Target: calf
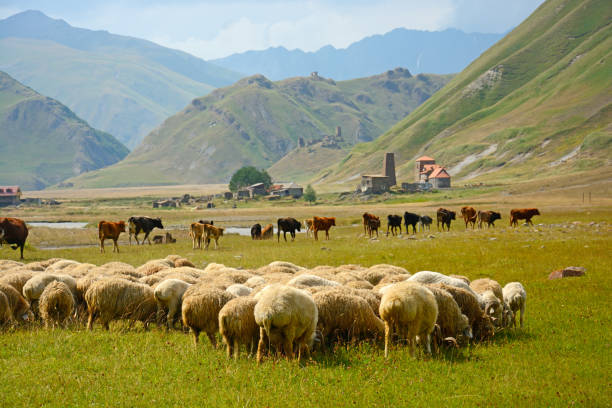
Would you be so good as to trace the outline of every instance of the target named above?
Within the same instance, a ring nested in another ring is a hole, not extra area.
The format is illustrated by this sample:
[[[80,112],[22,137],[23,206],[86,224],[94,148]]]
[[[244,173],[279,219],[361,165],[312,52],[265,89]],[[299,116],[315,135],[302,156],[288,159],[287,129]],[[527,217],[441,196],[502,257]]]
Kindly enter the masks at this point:
[[[194,249],[198,248],[201,249],[201,244],[204,233],[204,224],[197,222],[190,224],[190,230],[189,234],[192,239],[192,248]]]
[[[223,236],[224,228],[220,227],[216,227],[212,225],[208,224],[203,224],[204,228],[205,242],[205,248],[207,251],[210,244],[211,239],[214,239],[215,243],[215,249],[219,248],[218,247],[218,241],[221,236]]]
[[[4,218],[0,217],[0,243],[5,242],[9,244],[13,250],[20,248],[20,259],[23,259],[23,252],[26,240],[29,232],[25,222],[23,220],[15,218]]]
[[[162,244],[163,242],[163,236],[161,235],[155,235],[153,238],[153,243],[156,244]]]
[[[326,239],[329,239],[329,229],[333,226],[335,226],[335,217],[318,217],[316,215],[313,219],[313,231],[315,240],[318,240],[318,231],[323,230],[326,234]]]
[[[142,243],[143,244],[145,240],[149,240],[148,241],[151,246],[151,240],[148,238],[151,231],[156,227],[162,229],[164,228],[160,218],[154,218],[139,216],[137,217],[133,216],[128,219],[129,225],[129,242],[131,246],[131,239],[133,234],[137,244],[142,244],[138,240],[137,236],[141,231],[145,233]]]
[[[253,240],[257,240],[262,238],[262,228],[261,224],[257,223],[251,227],[251,236]]]
[[[119,252],[117,240],[121,232],[126,232],[125,225],[125,221],[114,222],[104,221],[100,221],[98,225],[100,245],[100,251],[101,253],[105,252],[104,245],[104,239],[112,239],[114,244],[113,248],[113,252]]]
[[[294,241],[296,233],[295,234],[296,229],[300,233],[301,224],[295,219],[290,217],[288,218],[278,218],[277,223],[278,231],[277,229],[278,242],[280,242],[280,234],[282,230],[285,241],[286,241],[286,232],[290,232],[291,237],[293,242]]]
[[[165,239],[167,244],[170,243],[176,243],[176,239],[172,237],[172,236],[168,231],[165,235]]]
[[[373,233],[376,232],[376,236],[378,239],[378,232],[381,223],[379,218],[377,217],[374,219],[369,219],[368,221],[367,228],[369,233],[369,237],[372,238]]]
[[[311,236],[309,235],[312,230],[312,227],[313,219],[311,218],[309,219],[304,220],[304,225],[306,229],[306,231],[307,237]]]
[[[419,219],[421,230],[425,231],[425,227],[427,227],[427,230],[430,230],[430,227],[432,223],[432,218],[426,215],[424,216],[420,216]]]
[[[265,240],[273,238],[274,231],[273,226],[273,224],[269,224],[265,227],[263,228],[261,238],[263,240]]]
[[[387,216],[388,222],[388,226],[386,235],[388,236],[389,234],[389,229],[391,229],[391,232],[394,237],[396,234],[396,229],[399,229],[399,234],[401,234],[401,229],[402,217],[399,215],[389,215]]]
[[[475,209],[469,206],[465,206],[461,208],[461,213],[464,220],[465,221],[466,229],[470,223],[472,224],[472,228],[474,229],[476,222],[477,218],[477,214]]]
[[[438,232],[440,229],[440,223],[442,223],[442,229],[444,232],[444,226],[446,225],[448,231],[450,231],[450,227],[451,221],[456,219],[456,213],[447,209],[443,208],[439,208],[437,211],[437,222]]]
[[[483,228],[482,227],[483,222],[487,223],[487,227],[494,226],[492,227],[496,226],[494,224],[495,220],[501,219],[501,215],[499,212],[491,211],[478,211],[479,228]]]
[[[407,212],[404,213],[404,219],[406,232],[407,234],[409,230],[408,226],[411,225],[413,230],[413,233],[416,234],[416,226],[420,219],[419,215],[413,213]]]
[[[380,218],[372,214],[366,212],[362,215],[363,221],[364,231],[364,235],[369,232],[368,228],[369,224],[369,221],[374,219],[378,219]]]
[[[535,208],[529,208],[525,209],[512,209],[510,213],[510,226],[517,226],[520,219],[525,219],[526,223],[533,225],[531,218],[536,215],[540,215],[539,209]]]

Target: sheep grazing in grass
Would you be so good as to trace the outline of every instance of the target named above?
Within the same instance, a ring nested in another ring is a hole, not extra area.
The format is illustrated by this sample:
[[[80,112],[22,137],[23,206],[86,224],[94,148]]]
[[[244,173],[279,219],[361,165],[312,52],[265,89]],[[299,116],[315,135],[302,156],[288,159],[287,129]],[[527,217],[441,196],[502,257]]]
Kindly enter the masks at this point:
[[[430,290],[419,283],[407,281],[396,284],[384,294],[381,300],[379,312],[381,317],[385,324],[385,358],[388,357],[389,342],[394,333],[399,333],[400,337],[408,341],[411,355],[414,356],[415,352],[416,337],[418,336],[421,343],[431,355],[431,337],[438,314],[438,307],[436,299]]]
[[[9,304],[8,297],[4,293],[0,291],[0,328],[7,326],[12,323],[13,317],[11,309]]]
[[[115,319],[129,319],[131,324],[136,321],[142,321],[146,330],[149,322],[154,320],[157,310],[157,305],[152,288],[144,284],[113,277],[95,282],[91,285],[85,294],[85,299],[87,304],[89,316],[88,321],[88,329],[92,330],[95,319],[99,318],[104,328],[109,331],[109,323]]]
[[[277,349],[282,349],[289,359],[294,358],[294,346],[297,346],[299,360],[303,349],[309,356],[314,339],[318,316],[317,308],[311,295],[304,291],[286,285],[276,284],[267,287],[260,292],[259,300],[254,310],[254,314],[256,322],[260,328],[260,336],[257,353],[257,362],[260,363],[262,359],[265,345],[264,338],[268,338],[270,345],[274,345]]]
[[[227,291],[237,297],[246,296],[250,295],[252,293],[253,289],[245,285],[241,284],[234,284],[227,287],[226,290]]]
[[[194,336],[194,345],[197,345],[200,332],[205,332],[209,339],[213,347],[217,346],[216,334],[219,330],[219,320],[218,316],[220,311],[224,305],[235,297],[230,293],[220,289],[216,288],[207,287],[203,285],[193,285],[183,294],[182,313],[182,320],[184,325],[190,328]]]
[[[259,340],[259,327],[255,321],[254,310],[257,300],[250,297],[238,297],[227,302],[219,312],[219,331],[227,348],[227,355],[230,359],[233,353],[235,360],[239,355],[240,345],[246,345],[250,355],[254,353]]]
[[[481,308],[477,297],[472,293],[464,289],[439,283],[438,284],[429,285],[433,287],[437,287],[446,291],[451,295],[458,305],[462,313],[467,317],[472,328],[472,332],[475,340],[482,340],[490,338],[494,335],[494,327],[491,319]]]
[[[61,281],[67,285],[76,298],[76,281],[72,276],[61,274],[50,274],[45,272],[45,273],[36,274],[23,285],[23,295],[30,304],[32,309],[35,314],[38,314],[38,301],[46,286],[53,281]]]
[[[260,276],[254,276],[250,278],[243,284],[246,286],[252,289],[266,284],[266,280],[264,277]]]
[[[346,283],[345,286],[352,288],[358,289],[362,289],[371,290],[375,287],[368,282],[369,281],[362,280],[354,280],[356,281],[351,281]]]
[[[313,298],[318,310],[318,320],[317,327],[321,333],[324,345],[326,340],[361,340],[367,338],[373,338],[382,337],[384,332],[384,323],[374,313],[372,309],[366,300],[358,296],[348,293],[335,290],[325,290],[314,294]]]
[[[56,326],[65,327],[66,321],[73,313],[75,309],[75,302],[74,297],[68,286],[64,283],[60,281],[54,281],[46,286],[39,300],[39,310],[44,323],[47,328]]]
[[[37,273],[30,271],[22,270],[18,272],[13,272],[5,275],[0,278],[0,283],[4,283],[10,285],[16,289],[19,293],[23,293],[23,287],[27,281],[33,277]]]
[[[468,285],[470,285],[471,282],[469,278],[463,275],[456,275],[452,274],[447,276],[449,276],[449,277],[462,280],[463,281]]]
[[[192,285],[180,279],[167,279],[158,284],[154,290],[154,296],[158,304],[157,321],[160,322],[165,316],[167,329],[174,328],[176,321],[181,314],[182,299],[185,291]]]
[[[287,285],[320,286],[341,286],[341,284],[337,282],[320,277],[316,275],[310,274],[301,274],[292,279],[287,282]]]
[[[408,281],[418,282],[424,284],[428,284],[443,283],[450,286],[453,286],[465,289],[471,292],[476,295],[476,293],[466,282],[461,279],[453,278],[437,272],[427,271],[421,271],[414,274],[408,278]]]
[[[488,290],[481,294],[479,300],[481,307],[485,312],[490,317],[493,322],[494,326],[498,327],[502,327],[503,304],[495,295],[493,291]]]
[[[464,315],[456,302],[450,293],[438,287],[428,286],[428,288],[433,294],[436,299],[438,307],[438,314],[436,322],[440,329],[441,338],[434,339],[434,344],[441,345],[446,338],[454,338],[460,345],[472,339],[472,329],[469,323],[468,317]]]
[[[4,294],[7,297],[9,306],[13,319],[18,322],[26,319],[30,319],[34,317],[30,309],[30,305],[27,301],[14,287],[9,285],[5,283],[0,282],[0,292]]]
[[[473,281],[469,284],[472,289],[478,294],[482,294],[489,290],[493,292],[495,296],[499,299],[500,302],[503,302],[503,290],[500,284],[496,281],[489,278],[480,278],[482,279],[477,279]]]
[[[153,260],[149,261],[142,265],[136,268],[136,272],[142,276],[147,275],[152,275],[162,270],[170,268],[174,268],[174,262],[169,260],[163,259]]]
[[[510,282],[504,286],[503,290],[503,294],[504,302],[508,304],[509,307],[513,314],[512,324],[516,329],[516,316],[520,310],[521,314],[520,315],[520,327],[523,328],[523,321],[526,305],[526,292],[522,284],[518,282]]]

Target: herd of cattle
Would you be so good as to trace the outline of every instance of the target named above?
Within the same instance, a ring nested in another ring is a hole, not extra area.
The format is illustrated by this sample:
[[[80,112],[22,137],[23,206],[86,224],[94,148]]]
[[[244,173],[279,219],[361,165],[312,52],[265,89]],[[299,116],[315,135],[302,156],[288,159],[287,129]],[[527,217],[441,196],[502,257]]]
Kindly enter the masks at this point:
[[[26,224],[23,220],[15,218],[0,218],[0,248],[3,243],[8,243],[14,249],[20,248],[22,260],[23,251],[28,234],[28,229]],[[190,225],[189,234],[192,240],[194,249],[202,247],[202,240],[205,244],[207,250],[212,239],[214,242],[217,249],[219,238],[224,234],[224,228],[215,226],[213,220],[200,220]],[[151,243],[149,235],[154,228],[164,229],[161,219],[142,216],[133,216],[128,219],[129,242],[131,246],[133,236],[137,244]],[[470,224],[474,229],[477,221],[480,229],[485,224],[489,227],[494,225],[495,221],[501,218],[501,213],[493,211],[477,211],[472,207],[466,206],[461,208],[461,214],[465,222],[466,230]],[[113,252],[119,252],[118,241],[119,235],[126,230],[126,222],[99,221],[98,232],[100,243],[100,251],[104,252],[104,241],[110,238],[113,242]],[[318,231],[324,231],[326,239],[330,239],[329,232],[330,228],[336,225],[336,217],[321,217],[315,216],[304,221],[307,237],[312,232],[315,240],[318,240]],[[431,217],[408,212],[404,212],[403,218],[406,234],[411,226],[413,234],[417,232],[417,224],[422,230],[429,229],[433,221]],[[302,224],[294,218],[289,217],[277,219],[277,239],[280,243],[280,234],[283,233],[284,240],[287,241],[286,234],[288,231],[293,241],[297,232],[301,231]],[[536,207],[525,209],[511,209],[510,214],[510,226],[517,226],[519,220],[524,220],[528,224],[534,225],[531,220],[535,215],[541,215]],[[456,219],[456,212],[445,208],[438,208],[436,216],[438,230],[450,230],[451,221]],[[264,227],[258,223],[251,226],[251,236],[253,240],[260,240],[271,239],[274,235],[274,224],[268,224]],[[374,235],[378,236],[378,231],[381,226],[380,218],[367,212],[363,214],[364,234]],[[401,233],[402,229],[402,216],[389,214],[387,218],[387,235]],[[170,234],[166,233],[166,243],[173,243],[177,241]],[[164,237],[160,235],[153,238],[155,243],[162,243]],[[142,241],[138,241],[138,236],[141,232],[145,234]]]
[[[359,265],[319,266],[308,269],[288,262],[276,261],[255,269],[238,269],[210,262],[203,270],[179,255],[170,255],[163,259],[151,260],[138,267],[120,262],[110,262],[100,266],[57,258],[25,264],[9,260],[0,260],[0,326],[39,327],[39,322],[48,327],[87,326],[90,331],[97,320],[108,331],[113,320],[128,320],[131,328],[136,321],[143,321],[145,329],[153,322],[174,330],[177,320],[190,330],[197,345],[200,332],[205,333],[214,347],[220,334],[227,347],[228,356],[237,356],[242,345],[254,353],[257,346],[257,362],[261,361],[266,348],[293,358],[295,352],[309,354],[314,345],[324,351],[332,342],[385,340],[384,350],[387,357],[391,342],[405,341],[413,354],[417,342],[428,354],[440,347],[456,347],[489,339],[499,331],[515,327],[519,311],[522,328],[527,294],[520,282],[512,282],[503,286],[489,278],[471,280],[465,276],[423,271],[412,274],[402,267],[384,264],[365,267]]]

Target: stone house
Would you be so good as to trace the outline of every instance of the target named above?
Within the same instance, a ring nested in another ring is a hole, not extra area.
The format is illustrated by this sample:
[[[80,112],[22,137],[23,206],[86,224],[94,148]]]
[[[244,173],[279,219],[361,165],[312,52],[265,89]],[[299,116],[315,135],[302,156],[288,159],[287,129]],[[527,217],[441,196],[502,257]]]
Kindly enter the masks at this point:
[[[21,195],[22,193],[19,186],[0,186],[0,207],[2,206],[17,205],[21,203]]]

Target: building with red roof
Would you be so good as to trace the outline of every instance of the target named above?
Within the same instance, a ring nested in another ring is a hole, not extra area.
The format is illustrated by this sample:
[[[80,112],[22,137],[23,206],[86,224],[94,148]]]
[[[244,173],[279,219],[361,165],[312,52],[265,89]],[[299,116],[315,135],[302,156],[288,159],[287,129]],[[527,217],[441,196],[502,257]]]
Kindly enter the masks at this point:
[[[0,186],[0,206],[16,205],[20,204],[21,196],[21,191],[19,186]]]

